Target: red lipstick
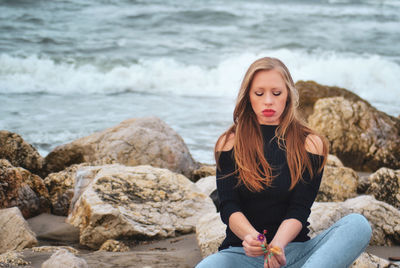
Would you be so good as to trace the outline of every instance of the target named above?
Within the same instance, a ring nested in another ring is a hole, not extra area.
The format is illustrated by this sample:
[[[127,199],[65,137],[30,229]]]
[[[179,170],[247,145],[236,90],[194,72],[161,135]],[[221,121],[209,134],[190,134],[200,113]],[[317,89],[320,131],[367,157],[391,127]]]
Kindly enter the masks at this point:
[[[263,115],[267,117],[270,117],[274,115],[276,111],[272,109],[266,109],[262,111]]]

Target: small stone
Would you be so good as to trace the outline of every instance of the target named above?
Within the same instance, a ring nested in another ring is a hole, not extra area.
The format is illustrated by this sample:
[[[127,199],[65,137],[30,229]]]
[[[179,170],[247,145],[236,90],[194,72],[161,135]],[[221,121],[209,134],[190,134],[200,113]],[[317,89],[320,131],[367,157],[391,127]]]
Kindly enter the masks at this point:
[[[17,207],[2,209],[0,211],[0,233],[2,238],[0,240],[0,253],[2,253],[13,250],[21,250],[25,248],[29,248],[34,246],[38,243],[35,235],[30,228]]]
[[[56,252],[47,260],[42,264],[42,268],[87,268],[89,267],[85,260],[81,258],[76,257],[76,256],[65,249],[61,249]]]
[[[123,243],[124,242],[113,240],[114,239],[109,239],[103,243],[99,250],[101,251],[116,252],[126,252],[130,250],[130,248]]]
[[[14,251],[9,251],[11,252],[7,252],[0,255],[0,265],[1,263],[8,264],[14,266],[22,266],[31,264],[31,263],[21,258],[21,254]],[[7,265],[6,267],[8,267]]]

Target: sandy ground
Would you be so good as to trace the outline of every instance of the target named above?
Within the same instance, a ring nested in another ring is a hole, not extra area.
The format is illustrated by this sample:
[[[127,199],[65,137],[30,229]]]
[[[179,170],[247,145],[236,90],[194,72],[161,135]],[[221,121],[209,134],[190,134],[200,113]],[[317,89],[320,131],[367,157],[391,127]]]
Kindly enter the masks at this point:
[[[39,240],[39,246],[51,245],[54,246],[70,246],[75,248],[80,251],[77,256],[85,259],[90,267],[102,268],[103,267],[140,267],[144,268],[167,267],[193,267],[202,259],[196,239],[195,234],[188,234],[160,241],[145,242],[138,245],[132,246],[129,252],[118,253],[99,251],[94,251],[79,245],[78,241],[79,237],[79,231],[71,225],[65,223],[65,217],[56,216],[47,214],[43,214],[34,218],[28,220],[29,225],[36,234]],[[23,259],[31,263],[30,267],[40,268],[43,262],[50,258],[52,252],[34,252],[30,249],[23,250]],[[370,246],[366,251],[383,258],[387,259],[391,256],[395,256],[400,257],[400,246],[392,247],[384,247]]]
[[[130,245],[131,250],[128,252],[120,252],[116,253],[112,252],[96,251],[91,250],[83,246],[79,245],[79,230],[64,221],[67,218],[48,214],[43,214],[28,220],[29,225],[36,234],[39,241],[39,246],[71,246],[79,251],[78,257],[84,258],[90,267],[144,267],[148,268],[163,267],[194,267],[201,259],[200,249],[197,244],[195,234],[188,234],[159,241],[146,241],[139,244]],[[23,250],[23,259],[31,263],[30,267],[40,268],[43,262],[50,258],[52,252],[34,252],[30,249]]]

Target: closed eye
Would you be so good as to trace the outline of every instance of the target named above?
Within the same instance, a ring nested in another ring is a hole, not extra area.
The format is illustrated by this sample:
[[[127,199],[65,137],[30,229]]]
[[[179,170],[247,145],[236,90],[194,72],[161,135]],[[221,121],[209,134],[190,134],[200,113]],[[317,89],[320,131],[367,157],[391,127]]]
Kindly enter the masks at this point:
[[[254,93],[258,96],[262,96],[263,94],[263,92],[257,92],[257,91]]]
[[[281,95],[282,92],[280,91],[277,91],[273,92],[274,97],[275,96],[277,96]]]

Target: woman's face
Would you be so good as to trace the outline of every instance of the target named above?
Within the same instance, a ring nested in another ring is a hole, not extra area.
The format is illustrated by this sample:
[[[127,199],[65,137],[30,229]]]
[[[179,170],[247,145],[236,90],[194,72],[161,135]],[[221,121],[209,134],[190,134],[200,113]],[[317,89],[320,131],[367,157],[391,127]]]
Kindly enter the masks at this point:
[[[257,117],[259,123],[266,125],[278,125],[280,122],[280,118],[285,108],[288,92],[286,85],[280,73],[276,70],[272,69],[273,70],[263,70],[259,71],[254,75],[249,94],[251,105],[253,110]]]

